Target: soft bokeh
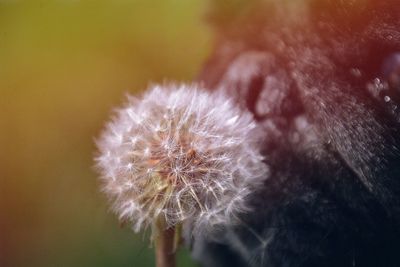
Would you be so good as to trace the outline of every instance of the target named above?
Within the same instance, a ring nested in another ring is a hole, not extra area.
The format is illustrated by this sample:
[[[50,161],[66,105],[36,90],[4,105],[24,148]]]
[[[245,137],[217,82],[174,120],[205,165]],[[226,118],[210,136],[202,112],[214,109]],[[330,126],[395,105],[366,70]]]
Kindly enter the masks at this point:
[[[99,184],[93,168],[94,138],[98,135],[112,108],[121,104],[126,92],[134,93],[145,89],[149,83],[167,80],[187,81],[195,77],[208,53],[210,45],[210,33],[202,18],[206,4],[204,0],[188,0],[46,1],[0,1],[0,266],[25,267],[63,266],[67,267],[114,266],[154,266],[153,252],[149,247],[148,236],[136,235],[127,227],[121,228],[115,216],[109,212],[105,197],[99,191]],[[179,253],[179,266],[194,266],[186,251]]]

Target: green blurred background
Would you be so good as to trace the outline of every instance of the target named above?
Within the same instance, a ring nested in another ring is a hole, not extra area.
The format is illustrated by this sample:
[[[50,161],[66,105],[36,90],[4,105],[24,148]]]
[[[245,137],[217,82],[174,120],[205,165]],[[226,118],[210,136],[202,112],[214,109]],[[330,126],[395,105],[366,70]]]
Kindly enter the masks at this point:
[[[134,93],[145,89],[149,83],[167,80],[189,81],[195,77],[210,50],[211,34],[203,19],[206,4],[205,0],[184,0],[44,1],[0,1],[0,266],[12,267],[27,266],[32,267],[150,266],[154,265],[153,252],[149,247],[148,238],[142,234],[135,234],[127,227],[121,228],[115,216],[109,211],[106,199],[99,191],[99,183],[93,170],[94,138],[98,135],[112,108],[122,103],[126,92]],[[179,266],[195,266],[189,258],[188,251],[179,252]]]

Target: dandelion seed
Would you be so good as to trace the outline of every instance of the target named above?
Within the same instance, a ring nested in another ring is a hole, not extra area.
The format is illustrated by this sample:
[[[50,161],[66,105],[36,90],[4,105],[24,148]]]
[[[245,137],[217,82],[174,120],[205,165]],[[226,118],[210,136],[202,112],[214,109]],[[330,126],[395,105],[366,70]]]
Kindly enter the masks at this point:
[[[113,120],[108,123],[97,143],[100,155],[96,159],[103,183],[104,190],[110,199],[113,209],[122,221],[130,221],[135,232],[156,224],[159,231],[179,226],[189,218],[195,229],[210,233],[217,225],[234,223],[239,213],[247,210],[246,198],[265,178],[268,170],[259,151],[259,140],[255,136],[256,127],[251,114],[235,106],[233,102],[221,93],[209,93],[194,85],[153,86],[140,100],[129,96],[129,102],[119,110]]]

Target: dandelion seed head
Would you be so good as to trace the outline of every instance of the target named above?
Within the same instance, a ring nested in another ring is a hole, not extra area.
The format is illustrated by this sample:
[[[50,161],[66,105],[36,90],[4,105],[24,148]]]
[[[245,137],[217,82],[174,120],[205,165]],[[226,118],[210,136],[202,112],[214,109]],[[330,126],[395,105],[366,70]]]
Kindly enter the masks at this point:
[[[162,217],[168,228],[189,220],[199,229],[210,230],[216,225],[233,223],[238,213],[248,210],[246,199],[267,176],[268,169],[259,151],[259,139],[255,133],[256,126],[251,114],[236,107],[232,101],[221,93],[210,93],[203,90],[196,85],[158,85],[153,87],[139,99],[128,97],[128,104],[117,110],[114,117],[106,126],[97,143],[99,155],[96,159],[97,166],[101,175],[103,189],[112,203],[112,208],[122,221],[130,221],[134,230],[139,231],[151,225],[156,218]]]

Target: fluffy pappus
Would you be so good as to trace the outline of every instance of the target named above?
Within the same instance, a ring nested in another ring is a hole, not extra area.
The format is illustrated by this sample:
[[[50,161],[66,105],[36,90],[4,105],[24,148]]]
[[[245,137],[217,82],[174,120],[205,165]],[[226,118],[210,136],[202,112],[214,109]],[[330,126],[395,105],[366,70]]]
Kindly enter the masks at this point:
[[[196,229],[208,232],[215,226],[235,223],[236,214],[247,211],[246,199],[251,192],[264,181],[268,170],[259,151],[256,125],[250,113],[239,108],[223,94],[206,92],[196,85],[153,85],[140,99],[129,97],[128,103],[118,110],[97,141],[99,153],[96,162],[100,173],[104,191],[112,203],[113,210],[121,220],[131,222],[136,232],[146,228],[159,218],[163,219],[166,228],[173,227],[190,219]]]

